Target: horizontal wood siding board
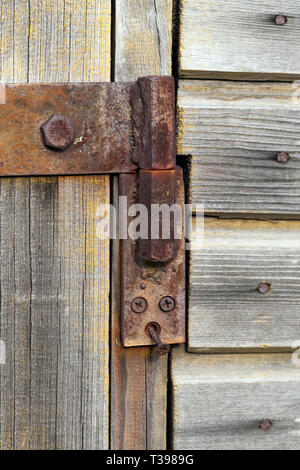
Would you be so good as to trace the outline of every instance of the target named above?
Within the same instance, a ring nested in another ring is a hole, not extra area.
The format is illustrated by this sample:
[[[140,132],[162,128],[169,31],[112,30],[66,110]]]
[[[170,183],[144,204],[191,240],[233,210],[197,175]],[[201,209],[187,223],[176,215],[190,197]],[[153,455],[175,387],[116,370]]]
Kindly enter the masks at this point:
[[[215,355],[198,355],[185,353],[183,346],[173,350],[172,364],[173,426],[173,445],[175,449],[227,450],[245,450],[249,449],[299,450],[300,414],[299,388],[300,384],[300,369],[293,363],[291,354]],[[271,420],[271,427],[266,431],[260,429],[259,424],[264,419]]]
[[[135,449],[166,449],[166,444],[168,357],[158,357],[155,348],[124,348],[120,336],[119,289],[119,240],[113,242],[112,270],[112,299],[111,379],[111,449]],[[138,77],[150,75],[171,75],[172,25],[172,0],[116,0],[115,23],[115,78],[116,82],[129,81],[135,81]],[[115,206],[118,201],[118,188],[116,180],[113,195]]]
[[[188,318],[188,346],[190,351],[199,352],[246,350],[260,351],[283,350],[288,351],[298,339],[300,328],[300,221],[271,221],[225,220],[205,218],[204,242],[202,246],[196,244],[191,252],[189,309]],[[269,283],[272,289],[265,295],[258,293],[257,286],[263,282]]]
[[[188,81],[179,82],[178,111],[179,126],[178,131],[178,154],[192,155],[191,176],[191,202],[204,205],[206,214],[229,214],[289,218],[298,218],[300,214],[300,141],[299,137],[300,115],[300,85],[285,83],[265,83],[206,81]],[[276,158],[279,152],[289,152],[290,158],[286,164],[279,163]]]
[[[300,76],[300,60],[298,52],[300,37],[300,9],[298,0],[277,0],[274,4],[273,0],[254,0],[246,2],[239,0],[220,0],[216,1],[206,0],[182,0],[181,6],[180,29],[179,73],[181,77],[234,78],[236,73],[238,79],[244,78],[251,79],[284,79],[291,80]],[[288,17],[288,23],[283,26],[277,26],[274,21],[275,16],[281,13]]]

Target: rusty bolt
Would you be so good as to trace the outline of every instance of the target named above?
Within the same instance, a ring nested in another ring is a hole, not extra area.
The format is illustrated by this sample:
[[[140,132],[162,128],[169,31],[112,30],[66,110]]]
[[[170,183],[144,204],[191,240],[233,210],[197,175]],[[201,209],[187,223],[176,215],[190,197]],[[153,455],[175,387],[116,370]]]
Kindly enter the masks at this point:
[[[260,283],[258,286],[258,290],[260,294],[264,294],[268,293],[271,287],[271,285],[267,283]]]
[[[286,24],[287,22],[288,21],[286,16],[281,14],[275,17],[275,24],[281,26]]]
[[[132,309],[135,313],[142,313],[146,310],[147,306],[147,301],[142,297],[137,297],[132,301],[131,305]]]
[[[277,160],[278,162],[283,164],[287,163],[290,157],[288,153],[284,152],[280,152],[277,156]]]
[[[44,138],[45,145],[56,149],[63,150],[67,149],[73,142],[75,137],[75,130],[73,122],[71,119],[64,116],[58,115],[53,115],[48,121],[41,126],[41,128]]]
[[[175,306],[175,301],[172,297],[168,296],[166,296],[162,298],[159,303],[160,309],[165,312],[168,312],[173,310]]]
[[[157,350],[160,356],[161,355],[166,355],[168,354],[170,350],[170,346],[167,344],[162,342],[160,338],[159,332],[155,324],[151,323],[147,325],[146,330],[149,335],[155,343],[157,346]]]
[[[263,430],[264,431],[266,431],[271,428],[272,424],[270,420],[266,419],[263,419],[259,424],[259,428]]]

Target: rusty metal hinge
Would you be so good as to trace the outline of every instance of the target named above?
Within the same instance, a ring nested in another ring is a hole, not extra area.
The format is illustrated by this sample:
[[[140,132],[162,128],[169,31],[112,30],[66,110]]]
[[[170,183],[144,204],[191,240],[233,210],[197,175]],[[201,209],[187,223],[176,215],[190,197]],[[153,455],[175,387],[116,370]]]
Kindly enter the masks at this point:
[[[170,344],[185,342],[185,248],[183,225],[184,188],[182,170],[176,167],[175,110],[174,82],[171,77],[148,77],[139,79],[131,90],[131,103],[133,112],[134,134],[134,143],[133,160],[140,167],[137,175],[120,175],[120,194],[127,197],[130,206],[137,202],[147,208],[148,217],[147,236],[136,241],[131,239],[121,240],[121,291],[122,337],[125,346],[149,345],[156,343],[160,354],[167,354]],[[170,232],[165,239],[163,235],[163,221],[162,212],[151,210],[164,207],[169,209]],[[179,208],[180,224],[175,218],[175,211]],[[157,236],[153,237],[153,226],[158,227]],[[128,215],[128,225],[130,222],[130,215]]]
[[[138,203],[148,210],[148,235],[138,240],[127,238],[121,241],[121,302],[122,338],[125,346],[149,345],[156,343],[161,354],[168,352],[168,344],[185,342],[185,248],[182,222],[179,237],[174,212],[170,210],[170,233],[166,238],[162,233],[162,214],[152,212],[153,205],[160,207],[181,207],[181,222],[183,221],[184,189],[182,171],[176,165],[175,120],[175,91],[173,77],[142,77],[135,83],[86,83],[5,85],[5,103],[0,106],[0,176],[61,175],[119,173],[120,196],[127,196],[128,206]],[[158,236],[153,237],[152,225],[158,226]],[[130,224],[130,216],[126,211],[126,225]]]

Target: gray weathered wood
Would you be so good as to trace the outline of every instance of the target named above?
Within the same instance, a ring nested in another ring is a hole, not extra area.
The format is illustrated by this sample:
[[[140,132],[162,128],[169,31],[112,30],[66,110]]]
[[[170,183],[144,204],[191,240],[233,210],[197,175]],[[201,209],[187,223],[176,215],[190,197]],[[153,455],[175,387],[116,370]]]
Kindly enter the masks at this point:
[[[115,64],[115,77],[116,81],[133,81],[142,76],[153,75],[171,75],[172,27],[172,0],[116,0],[116,41]]]
[[[298,0],[252,0],[247,2],[239,0],[220,0],[216,1],[206,0],[182,0],[181,5],[180,32],[180,50],[179,54],[180,68],[180,75],[184,77],[252,79],[291,79],[300,77],[300,61],[298,50],[300,39],[300,8]],[[276,26],[274,19],[277,14],[284,14],[289,18],[286,26]]]
[[[158,358],[154,348],[123,348],[120,336],[119,309],[119,258],[118,251],[120,242],[116,241],[113,246],[112,313],[111,387],[111,449],[166,449],[167,397],[167,387],[168,357]],[[116,22],[115,81],[134,81],[140,76],[166,74],[171,75],[171,58],[172,0],[116,0]],[[118,197],[118,188],[116,183],[114,190],[114,204],[117,205]]]
[[[107,449],[109,434],[108,362],[109,356],[109,241],[100,241],[97,236],[97,206],[110,201],[109,177],[27,178],[0,179],[0,211],[1,291],[0,340],[6,343],[6,364],[0,364],[0,449]],[[107,0],[74,0],[66,2],[61,0],[30,2],[26,0],[0,0],[1,15],[0,80],[4,82],[48,82],[59,81],[110,80],[111,1]]]
[[[192,156],[191,179],[190,185],[192,202],[205,205],[206,214],[240,215],[251,217],[261,216],[288,218],[298,218],[300,214],[300,88],[299,84],[207,81],[195,81],[187,80],[179,82],[178,113],[179,124],[178,153]],[[288,152],[291,158],[285,165],[277,161],[278,152]]]
[[[189,350],[194,352],[211,351],[264,350],[268,352],[274,350],[290,350],[299,337],[300,319],[299,315],[300,303],[300,221],[273,221],[225,220],[205,218],[204,241],[203,246],[195,244],[191,252],[189,309],[188,320],[188,337]],[[269,283],[272,287],[268,294],[263,295],[258,292],[257,288],[260,282]]]
[[[6,364],[0,364],[0,449],[28,448],[30,436],[28,432],[30,420],[30,385],[31,381],[30,368],[30,347],[31,339],[30,335],[31,299],[30,252],[29,203],[29,179],[23,180],[1,179],[0,184],[0,221],[1,297],[0,338],[5,343],[6,355]]]
[[[263,450],[300,450],[299,436],[300,432],[300,370],[293,358],[290,354],[214,355],[198,355],[185,353],[183,346],[173,350],[172,362],[173,445],[174,449],[229,450],[246,450],[250,449]],[[265,431],[258,426],[263,419],[272,421],[271,427]]]
[[[59,196],[57,220],[57,236],[60,265],[59,277],[60,282],[57,302],[59,306],[58,350],[57,386],[56,447],[60,449],[72,448],[95,449],[108,448],[108,422],[109,376],[108,364],[109,356],[109,332],[108,328],[110,267],[109,262],[109,240],[99,240],[97,233],[98,216],[97,211],[101,204],[108,203],[110,194],[108,176],[95,176],[63,177],[58,178],[58,191]]]

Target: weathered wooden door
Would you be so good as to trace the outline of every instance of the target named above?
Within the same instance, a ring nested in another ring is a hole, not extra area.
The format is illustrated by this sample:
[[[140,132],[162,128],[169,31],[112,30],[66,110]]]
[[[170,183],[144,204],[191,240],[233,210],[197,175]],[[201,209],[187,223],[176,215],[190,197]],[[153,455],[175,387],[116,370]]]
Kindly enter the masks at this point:
[[[135,81],[140,76],[163,74],[177,77],[178,163],[186,168],[188,194],[193,203],[204,204],[205,234],[203,246],[186,254],[190,260],[187,345],[173,347],[170,357],[157,357],[154,347],[123,348],[120,337],[119,302],[119,241],[102,241],[97,237],[98,205],[118,201],[118,178],[105,175],[85,176],[0,178],[0,292],[0,449],[130,449],[299,448],[300,373],[297,349],[300,345],[299,327],[300,247],[299,88],[300,64],[298,56],[300,12],[297,0],[264,1],[186,0],[0,0],[1,10],[0,81],[7,82]],[[287,24],[276,24],[275,17],[280,14],[287,18]]]

